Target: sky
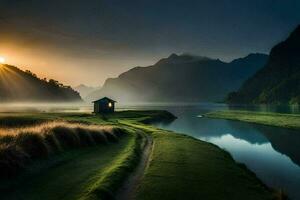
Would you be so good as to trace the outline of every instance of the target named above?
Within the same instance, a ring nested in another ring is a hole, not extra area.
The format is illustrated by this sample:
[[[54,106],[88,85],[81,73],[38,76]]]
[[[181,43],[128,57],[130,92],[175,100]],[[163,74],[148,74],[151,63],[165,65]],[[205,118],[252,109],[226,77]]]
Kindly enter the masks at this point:
[[[0,57],[5,57],[7,63],[15,65],[22,69],[29,69],[41,77],[53,78],[68,85],[75,86],[81,83],[92,86],[101,86],[107,77],[116,77],[121,73],[135,66],[145,66],[153,64],[160,59],[168,56],[172,53],[187,53],[215,58],[227,61],[255,52],[268,53],[275,44],[286,38],[291,31],[300,23],[300,0],[294,0],[164,0],[48,0],[0,0]]]

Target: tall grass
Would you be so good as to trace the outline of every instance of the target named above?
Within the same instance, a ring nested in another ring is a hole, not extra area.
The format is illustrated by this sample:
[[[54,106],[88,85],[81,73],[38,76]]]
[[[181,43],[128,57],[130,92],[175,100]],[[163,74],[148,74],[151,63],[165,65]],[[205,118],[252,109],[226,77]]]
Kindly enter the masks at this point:
[[[0,128],[0,178],[10,177],[15,175],[20,171],[32,160],[37,159],[46,158],[52,154],[55,154],[70,149],[78,148],[103,144],[107,144],[111,142],[117,142],[120,137],[125,134],[125,130],[110,126],[101,126],[62,122],[49,122],[33,126],[14,128]]]
[[[146,138],[142,132],[130,129],[131,131],[136,133],[133,140],[131,140],[127,146],[119,156],[115,160],[114,164],[107,168],[105,170],[101,179],[100,179],[95,183],[90,186],[87,191],[79,200],[115,200],[115,195],[122,184],[136,168],[141,158],[143,150],[147,143]]]
[[[47,119],[44,119],[27,116],[0,116],[0,127],[7,128],[17,127],[30,126],[44,123],[50,120]]]

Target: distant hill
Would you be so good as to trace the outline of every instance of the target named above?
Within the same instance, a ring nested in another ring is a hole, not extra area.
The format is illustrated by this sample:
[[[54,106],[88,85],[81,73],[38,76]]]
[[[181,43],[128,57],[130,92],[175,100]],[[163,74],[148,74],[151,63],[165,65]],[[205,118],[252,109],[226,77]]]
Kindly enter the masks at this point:
[[[75,87],[74,88],[75,91],[79,92],[80,96],[84,99],[92,92],[100,88],[94,87],[90,87],[83,84],[81,84]]]
[[[135,67],[116,78],[107,79],[105,83],[101,89],[95,91],[88,96],[88,100],[93,100],[103,96],[108,96],[122,102],[188,102],[211,101],[222,101],[228,92],[239,88],[243,82],[252,75],[265,64],[268,56],[263,54],[251,54],[243,58],[237,59],[229,63],[223,62],[217,59],[188,55],[179,55],[173,54],[166,58],[162,59],[152,66],[144,67]]]
[[[237,92],[233,92],[229,94],[227,99],[229,103],[254,103],[277,104],[300,104],[300,24],[290,35],[286,40],[278,44],[272,48],[267,64],[253,76],[247,80]]]
[[[38,78],[36,75],[29,71],[23,71],[16,67],[8,65],[0,65],[0,102],[35,102],[39,101],[44,102],[58,102],[77,101],[81,101],[79,93],[75,91],[69,86],[65,86],[57,81],[52,79],[48,80]]]

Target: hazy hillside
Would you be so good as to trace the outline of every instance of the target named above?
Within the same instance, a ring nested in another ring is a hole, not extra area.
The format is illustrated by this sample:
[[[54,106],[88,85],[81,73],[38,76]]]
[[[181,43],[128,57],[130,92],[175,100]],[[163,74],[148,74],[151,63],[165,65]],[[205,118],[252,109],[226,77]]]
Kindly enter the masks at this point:
[[[23,71],[14,66],[6,65],[0,65],[0,102],[28,102],[32,101],[55,102],[77,101],[81,101],[81,99],[78,92],[74,91],[71,87],[62,85],[62,84],[52,79],[48,80],[43,79],[39,79],[36,75],[29,71]]]
[[[81,84],[75,87],[74,88],[75,91],[79,92],[80,95],[83,99],[92,92],[100,88],[94,87],[90,87],[83,84]]]
[[[136,67],[120,75],[119,77],[107,79],[103,87],[88,96],[88,100],[93,100],[103,96],[108,96],[122,102],[172,102],[188,102],[211,101],[218,101],[223,100],[227,93],[240,87],[241,83],[256,72],[260,68],[264,65],[267,59],[267,55],[259,54],[251,54],[243,58],[238,59],[228,63],[223,62],[217,59],[213,59],[188,55],[179,55],[173,54],[166,58],[162,59],[152,66],[144,67]]]
[[[237,92],[230,93],[228,97],[228,102],[231,103],[294,103],[300,103],[300,26],[298,26],[290,35],[286,40],[278,44],[272,48],[269,59],[265,67],[258,71],[253,77],[249,78]]]

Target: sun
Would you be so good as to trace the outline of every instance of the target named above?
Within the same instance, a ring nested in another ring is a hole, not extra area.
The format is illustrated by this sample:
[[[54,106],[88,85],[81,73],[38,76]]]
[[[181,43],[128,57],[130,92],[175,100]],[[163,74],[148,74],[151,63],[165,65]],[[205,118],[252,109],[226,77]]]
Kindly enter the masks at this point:
[[[0,56],[0,63],[3,64],[5,63],[5,58]]]

